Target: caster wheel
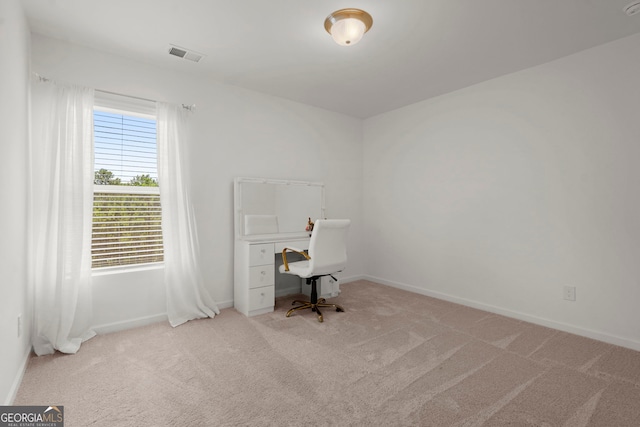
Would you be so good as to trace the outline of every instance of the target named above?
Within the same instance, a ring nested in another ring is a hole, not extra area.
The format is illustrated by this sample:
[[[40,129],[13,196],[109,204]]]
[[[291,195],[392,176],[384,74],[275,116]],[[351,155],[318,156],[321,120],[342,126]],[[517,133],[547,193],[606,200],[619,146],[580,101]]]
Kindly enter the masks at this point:
[[[318,317],[318,321],[321,323],[323,323],[323,316],[321,315],[319,316]]]
[[[344,312],[344,310],[342,308],[338,307],[336,309],[337,312]]]

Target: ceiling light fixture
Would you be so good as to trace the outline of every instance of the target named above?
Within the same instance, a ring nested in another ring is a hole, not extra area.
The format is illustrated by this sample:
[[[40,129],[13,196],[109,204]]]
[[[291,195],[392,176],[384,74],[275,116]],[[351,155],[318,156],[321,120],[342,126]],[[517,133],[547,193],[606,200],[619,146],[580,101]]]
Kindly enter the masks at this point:
[[[350,46],[358,43],[363,36],[371,27],[373,23],[372,17],[366,12],[362,10],[349,8],[336,11],[332,13],[325,19],[324,24],[325,29],[332,37],[336,43],[342,46]]]

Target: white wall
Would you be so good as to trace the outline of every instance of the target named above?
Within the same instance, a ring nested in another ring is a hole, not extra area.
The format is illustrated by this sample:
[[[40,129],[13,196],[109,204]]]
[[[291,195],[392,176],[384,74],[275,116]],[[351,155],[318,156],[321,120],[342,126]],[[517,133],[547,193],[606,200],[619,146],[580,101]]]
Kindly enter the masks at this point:
[[[222,306],[233,306],[233,177],[241,176],[318,181],[325,182],[327,214],[331,218],[346,217],[353,220],[350,238],[350,263],[342,278],[359,277],[363,274],[363,258],[359,250],[361,241],[362,135],[362,120],[273,97],[186,75],[33,34],[32,39],[32,70],[52,79],[75,83],[104,90],[173,103],[197,104],[197,108],[192,120],[193,136],[189,150],[193,200],[197,217],[201,251],[201,265],[207,286],[215,300]],[[161,269],[127,275],[94,277],[94,313],[97,325],[110,327],[130,320],[134,323],[157,318],[165,304]],[[306,225],[306,218],[301,218],[301,226]]]
[[[634,348],[640,349],[640,141],[640,34],[567,57],[365,120],[364,125],[364,247],[368,248],[365,271],[374,280],[426,294],[438,296]],[[563,301],[563,285],[577,287],[577,302]]]
[[[26,273],[26,234],[28,122],[29,52],[29,29],[20,2],[16,0],[2,0],[0,4],[0,49],[3,53],[3,58],[0,62],[0,125],[2,136],[0,140],[0,169],[3,174],[3,184],[0,188],[0,198],[2,205],[0,212],[0,271],[2,275],[0,282],[0,404],[11,404],[24,371],[30,345],[30,321],[31,315]],[[18,337],[17,317],[22,316],[22,335]]]

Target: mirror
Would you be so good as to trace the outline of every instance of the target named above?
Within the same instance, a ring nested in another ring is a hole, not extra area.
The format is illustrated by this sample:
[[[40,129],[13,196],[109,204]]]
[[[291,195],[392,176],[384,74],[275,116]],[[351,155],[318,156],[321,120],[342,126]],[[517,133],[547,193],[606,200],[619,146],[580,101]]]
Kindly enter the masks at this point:
[[[309,216],[314,221],[319,218],[325,218],[324,199],[324,184],[315,182],[291,181],[251,178],[236,178],[234,185],[234,195],[236,212],[235,221],[238,238],[253,235],[292,233],[305,234],[305,229]]]

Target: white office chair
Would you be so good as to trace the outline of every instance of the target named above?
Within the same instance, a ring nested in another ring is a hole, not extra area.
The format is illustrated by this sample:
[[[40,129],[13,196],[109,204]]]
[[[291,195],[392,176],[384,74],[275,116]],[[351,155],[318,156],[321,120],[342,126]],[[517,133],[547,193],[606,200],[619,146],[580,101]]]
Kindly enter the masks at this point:
[[[294,300],[293,304],[302,304],[289,310],[286,315],[288,317],[296,311],[309,308],[317,314],[319,322],[323,322],[323,317],[319,309],[321,307],[334,307],[338,313],[345,310],[338,304],[328,304],[324,298],[317,299],[317,279],[337,273],[345,268],[347,260],[346,241],[351,220],[316,220],[310,240],[308,254],[297,248],[285,248],[282,253],[283,263],[279,269],[280,273],[296,275],[307,280],[306,284],[311,286],[311,292],[310,301]],[[305,260],[288,263],[286,257],[287,250],[304,255]]]

